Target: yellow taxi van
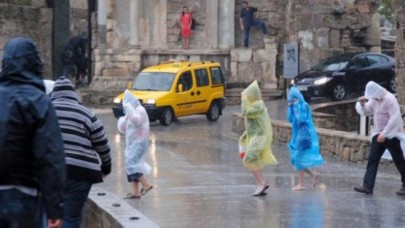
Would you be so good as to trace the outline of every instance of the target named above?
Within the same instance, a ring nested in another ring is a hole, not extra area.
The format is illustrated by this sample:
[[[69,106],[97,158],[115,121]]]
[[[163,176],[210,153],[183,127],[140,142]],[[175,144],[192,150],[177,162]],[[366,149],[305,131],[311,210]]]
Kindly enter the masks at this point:
[[[161,124],[166,126],[171,124],[176,118],[189,115],[202,114],[206,115],[207,119],[211,121],[216,121],[222,113],[222,111],[225,107],[225,82],[220,63],[211,61],[209,62],[168,61],[154,66],[147,67],[140,72],[129,86],[130,91],[137,97],[146,110],[148,114],[150,122],[159,120]],[[116,119],[124,115],[122,104],[124,93],[120,93],[113,101],[113,112]]]

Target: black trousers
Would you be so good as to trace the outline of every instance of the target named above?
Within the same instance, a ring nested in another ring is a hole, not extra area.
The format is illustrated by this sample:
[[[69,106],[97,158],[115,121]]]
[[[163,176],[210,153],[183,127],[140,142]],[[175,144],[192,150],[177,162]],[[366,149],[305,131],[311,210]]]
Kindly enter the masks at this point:
[[[371,147],[366,171],[363,184],[368,190],[373,190],[377,173],[379,163],[383,154],[386,149],[388,149],[391,155],[395,165],[401,175],[402,186],[405,187],[405,161],[402,150],[400,145],[400,141],[396,138],[388,139],[386,138],[384,143],[378,143],[377,140],[378,134],[372,138]]]

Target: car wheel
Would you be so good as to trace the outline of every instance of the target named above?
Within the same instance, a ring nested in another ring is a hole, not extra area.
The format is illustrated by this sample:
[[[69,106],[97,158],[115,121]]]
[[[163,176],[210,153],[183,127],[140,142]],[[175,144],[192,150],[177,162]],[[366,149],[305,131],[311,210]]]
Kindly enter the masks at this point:
[[[332,92],[331,99],[337,101],[344,99],[346,96],[346,92],[347,94],[346,88],[343,84],[339,83],[337,83],[333,88]]]
[[[396,93],[397,91],[397,86],[398,86],[397,82],[395,78],[392,78],[389,83],[388,86],[388,90],[392,93]]]
[[[219,118],[220,114],[220,107],[218,103],[214,101],[211,105],[206,115],[207,119],[211,121],[215,121]]]
[[[161,119],[160,117],[160,122],[162,125],[167,126],[169,125],[173,122],[174,116],[172,109],[169,107],[165,108],[162,112]]]

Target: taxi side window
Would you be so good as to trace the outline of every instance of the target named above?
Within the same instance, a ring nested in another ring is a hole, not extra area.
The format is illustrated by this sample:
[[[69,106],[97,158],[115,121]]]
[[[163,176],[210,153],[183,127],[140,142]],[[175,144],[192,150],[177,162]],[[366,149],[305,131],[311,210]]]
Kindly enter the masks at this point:
[[[183,88],[183,92],[186,91],[190,90],[191,89],[193,84],[192,80],[192,76],[190,71],[188,72],[186,72],[181,75],[178,81],[178,85],[177,86],[181,84]]]
[[[199,87],[208,86],[209,84],[208,73],[206,69],[204,68],[202,69],[196,69],[195,72],[197,82],[197,86]]]
[[[212,85],[214,85],[223,84],[224,82],[224,81],[221,69],[220,67],[214,67],[210,68],[212,79]]]

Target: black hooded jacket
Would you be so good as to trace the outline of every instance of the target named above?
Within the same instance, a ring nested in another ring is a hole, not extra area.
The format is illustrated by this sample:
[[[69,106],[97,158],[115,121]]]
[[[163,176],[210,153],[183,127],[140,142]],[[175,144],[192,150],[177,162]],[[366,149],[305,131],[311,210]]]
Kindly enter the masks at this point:
[[[65,171],[65,160],[63,148],[63,141],[54,109],[49,97],[44,93],[45,89],[41,75],[42,63],[32,41],[26,38],[14,38],[5,45],[0,76],[0,104],[1,108],[0,115],[0,185],[11,185],[37,188],[41,193],[48,218],[63,218],[63,205],[62,200]]]

